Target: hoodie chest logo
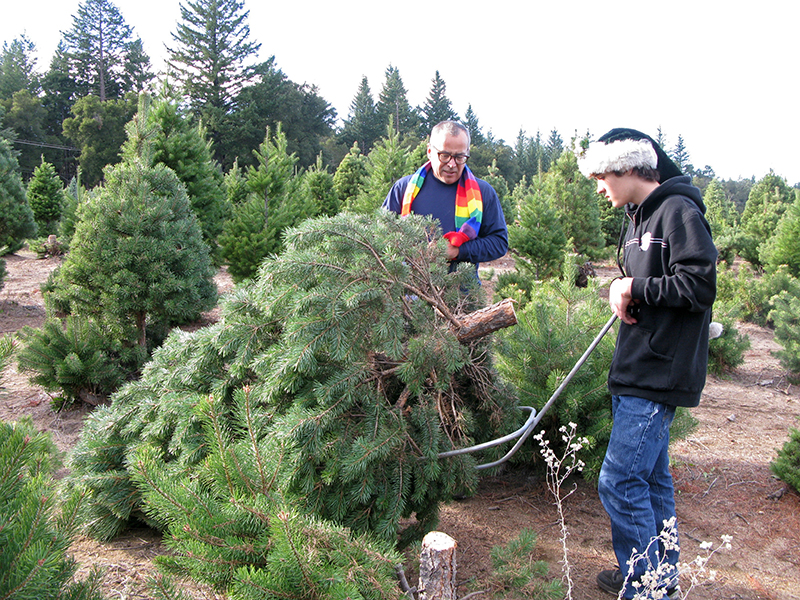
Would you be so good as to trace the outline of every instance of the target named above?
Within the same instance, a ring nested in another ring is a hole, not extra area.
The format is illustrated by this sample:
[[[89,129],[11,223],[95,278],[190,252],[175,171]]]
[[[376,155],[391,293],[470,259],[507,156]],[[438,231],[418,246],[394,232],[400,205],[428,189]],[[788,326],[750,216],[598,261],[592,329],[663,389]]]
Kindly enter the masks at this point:
[[[652,242],[652,236],[650,232],[646,232],[641,238],[639,246],[642,251],[646,251],[649,249]]]

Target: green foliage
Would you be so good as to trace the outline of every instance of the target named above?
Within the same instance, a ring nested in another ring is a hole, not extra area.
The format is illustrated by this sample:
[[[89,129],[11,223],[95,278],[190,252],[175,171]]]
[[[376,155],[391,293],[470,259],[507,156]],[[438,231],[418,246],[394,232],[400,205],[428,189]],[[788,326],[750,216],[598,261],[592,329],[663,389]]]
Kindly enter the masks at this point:
[[[84,183],[89,188],[93,187],[102,180],[104,167],[116,164],[120,161],[120,149],[126,138],[126,125],[136,111],[135,97],[130,96],[125,99],[120,98],[103,102],[98,96],[91,95],[78,99],[71,108],[73,116],[64,120],[63,125],[64,136],[81,150],[79,161]]]
[[[520,531],[519,536],[511,541],[505,546],[495,546],[490,552],[493,568],[491,582],[502,594],[502,598],[509,599],[556,600],[563,597],[564,592],[562,583],[560,579],[547,580],[548,570],[548,564],[544,561],[537,561],[533,559],[533,553],[536,547],[537,535],[533,530],[527,528]]]
[[[576,288],[568,278],[566,282],[551,280],[538,284],[531,293],[531,300],[519,310],[517,327],[499,333],[497,367],[500,372],[516,389],[522,405],[531,406],[538,411],[544,406],[558,386],[596,336],[609,317],[606,303],[600,299],[596,285],[591,284],[586,288]],[[563,443],[558,431],[572,421],[589,443],[582,458],[586,464],[584,475],[593,480],[598,476],[611,430],[611,403],[606,381],[614,346],[613,334],[606,335],[537,426],[546,431],[551,446],[558,455]],[[526,445],[513,460],[533,461],[545,468],[536,449]]]
[[[372,148],[375,141],[379,138],[384,126],[377,113],[376,108],[366,76],[364,76],[357,92],[350,106],[348,118],[344,120],[341,132],[339,136],[342,142],[351,149],[355,146],[368,153]]]
[[[446,95],[446,84],[437,70],[431,84],[431,88],[429,94],[420,110],[421,116],[420,131],[421,137],[425,138],[429,136],[434,126],[442,121],[451,120],[458,120],[458,114],[453,110],[451,101]]]
[[[34,237],[37,231],[34,215],[27,200],[23,183],[19,171],[19,167],[10,144],[0,136],[0,216],[0,248],[5,247],[5,253],[13,253],[23,247],[26,238]]]
[[[419,117],[408,102],[407,92],[397,67],[389,65],[385,71],[385,78],[376,107],[377,118],[382,127],[388,127],[400,136],[414,135],[418,129]]]
[[[774,307],[769,314],[769,319],[774,323],[775,329],[774,336],[776,341],[782,345],[782,349],[774,352],[783,367],[790,371],[789,379],[794,383],[800,382],[800,311],[800,295],[791,293],[787,291],[781,291],[773,300]]]
[[[518,218],[509,228],[509,245],[520,258],[516,266],[523,277],[533,280],[540,280],[555,276],[560,273],[568,240],[555,209],[549,204],[541,184],[541,178],[536,177],[531,187],[526,186],[524,181],[515,188],[515,194],[518,198]]]
[[[236,289],[224,302],[220,322],[191,334],[174,332],[156,352],[139,380],[127,384],[112,398],[112,405],[92,412],[72,457],[71,477],[90,488],[92,500],[87,517],[92,534],[109,538],[134,517],[176,533],[168,504],[220,502],[225,510],[181,510],[207,520],[204,535],[217,537],[229,511],[267,511],[266,504],[252,504],[245,493],[278,510],[277,500],[286,501],[300,512],[396,543],[402,519],[413,517],[400,541],[421,535],[435,524],[440,502],[475,488],[478,473],[469,454],[439,460],[438,453],[491,439],[510,431],[520,418],[515,398],[494,373],[486,341],[463,345],[449,332],[456,315],[472,310],[482,298],[473,271],[465,267],[450,274],[440,248],[428,246],[426,234],[434,222],[417,216],[401,219],[382,210],[370,215],[347,215],[309,220],[288,233],[285,252],[264,262],[257,277]],[[169,489],[154,496],[155,487],[142,479],[150,472]],[[251,518],[247,523],[229,523],[227,532],[250,526],[267,535]],[[230,544],[240,548],[233,532]],[[229,502],[241,497],[241,506]]]
[[[744,352],[750,348],[750,341],[748,336],[738,331],[732,318],[725,316],[715,316],[715,320],[723,325],[723,334],[719,337],[709,341],[709,352],[708,371],[719,376],[725,375],[744,363]]]
[[[211,446],[208,457],[191,471],[169,467],[159,460],[157,451],[143,447],[136,454],[130,469],[133,479],[144,492],[145,510],[168,532],[165,541],[173,553],[157,558],[158,565],[169,573],[191,577],[225,591],[231,599],[290,598],[304,599],[345,598],[374,599],[399,598],[400,594],[394,575],[394,565],[401,561],[388,543],[353,534],[346,529],[301,513],[281,498],[274,472],[275,462],[270,454],[277,449],[266,440],[257,443],[251,438],[236,444],[218,421],[222,416],[208,402],[199,406]]]
[[[357,143],[354,143],[347,154],[340,163],[334,175],[334,189],[340,202],[340,206],[351,206],[359,195],[368,177],[367,158],[363,156]]]
[[[578,169],[576,155],[572,152],[562,152],[553,163],[550,170],[542,178],[542,195],[555,211],[567,237],[571,242],[573,252],[595,259],[605,245],[605,238],[601,229],[600,216],[596,190],[593,182],[582,175]]]
[[[399,132],[389,127],[387,131],[387,137],[379,139],[368,156],[367,167],[368,177],[358,196],[349,204],[345,206],[348,210],[358,213],[369,213],[381,206],[394,182],[417,169],[423,162],[415,162],[409,149],[401,142]]]
[[[78,219],[78,207],[85,198],[87,192],[80,182],[80,169],[77,176],[73,178],[64,193],[64,202],[62,210],[61,218],[58,225],[58,230],[59,242],[68,247],[73,237]]]
[[[800,493],[800,431],[796,428],[790,428],[789,433],[789,438],[782,448],[778,450],[778,456],[770,465],[771,470],[778,477]]]
[[[32,423],[26,421],[15,424],[0,423],[0,597],[27,600],[54,599],[89,600],[102,599],[99,574],[95,572],[80,582],[73,580],[78,565],[66,555],[75,532],[76,515],[84,498],[79,493],[70,494],[59,512],[56,502],[58,497],[53,477],[56,449],[49,437],[36,431]]]
[[[497,194],[503,211],[506,223],[513,223],[517,216],[512,195],[511,194],[506,180],[500,172],[495,158],[490,166],[484,179],[490,184]]]
[[[793,296],[800,296],[800,281],[789,274],[785,268],[779,268],[773,273],[757,274],[743,265],[738,271],[719,269],[717,280],[717,298],[715,302],[715,310],[731,318],[754,323],[763,326],[772,324],[770,313],[775,306],[774,300],[777,295],[784,291]]]
[[[228,166],[236,159],[244,166],[254,165],[250,151],[262,141],[266,127],[275,130],[280,126],[287,139],[288,151],[297,156],[300,165],[304,167],[312,165],[323,148],[323,140],[331,138],[337,113],[319,94],[315,86],[294,83],[276,66],[274,56],[254,68],[261,80],[252,81],[237,95],[233,111],[225,117],[225,125],[220,137],[218,152],[223,165]]]
[[[61,215],[64,202],[64,193],[61,181],[52,164],[45,162],[42,158],[42,162],[34,171],[33,176],[27,187],[27,198],[35,218],[39,235],[56,234],[56,228]]]
[[[143,52],[141,40],[133,38],[131,27],[126,24],[118,8],[108,0],[84,0],[73,17],[72,28],[63,34],[63,40],[66,44],[69,75],[75,80],[81,95],[94,94],[103,102],[112,98],[120,98],[127,92],[141,92],[153,75],[149,72],[149,59]]]
[[[8,361],[14,352],[15,348],[14,338],[9,335],[0,336],[0,378]],[[0,261],[0,289],[2,289],[2,275],[3,261]]]
[[[168,66],[189,98],[193,109],[210,133],[211,140],[218,146],[225,119],[243,85],[253,75],[253,66],[246,63],[257,54],[261,44],[249,41],[248,11],[244,10],[244,3],[238,0],[195,0],[180,5],[181,19],[172,35],[175,45],[167,48],[169,54]]]
[[[781,266],[785,266],[790,274],[795,277],[800,277],[800,191],[795,190],[796,197],[794,202],[788,207],[779,221],[773,236],[762,243],[760,247],[760,261],[768,271],[773,271]]]
[[[226,222],[219,240],[221,255],[234,281],[239,282],[255,276],[259,266],[268,255],[278,253],[282,247],[282,237],[284,230],[299,223],[318,211],[318,207],[302,189],[302,178],[295,176],[296,155],[288,153],[287,139],[280,126],[273,137],[268,129],[265,138],[258,151],[254,153],[258,160],[258,167],[248,168],[247,183],[251,193],[247,201],[233,206],[231,218]]]
[[[125,381],[138,371],[145,357],[134,349],[127,349],[109,336],[94,322],[85,318],[68,317],[63,321],[57,318],[46,321],[41,329],[25,327],[18,334],[23,346],[16,352],[20,371],[30,374],[30,381],[50,392],[60,392],[61,398],[68,403],[84,401],[94,405],[105,400]]]
[[[740,220],[740,216],[734,204],[727,196],[724,188],[718,180],[714,179],[708,185],[705,190],[703,198],[707,211],[705,216],[711,228],[712,236],[715,240],[723,235],[729,230],[737,226]]]
[[[153,139],[156,133],[147,120],[148,98],[143,95],[139,113],[128,127],[129,138],[123,150],[124,162],[106,170],[106,185],[79,207],[79,218],[69,255],[54,277],[49,301],[69,313],[91,319],[106,329],[114,339],[143,348],[149,343],[158,343],[173,325],[190,321],[216,304],[216,293],[209,253],[183,186],[173,171],[162,164],[153,164]]]
[[[147,115],[148,121],[159,131],[153,143],[154,151],[154,163],[161,163],[173,170],[184,185],[194,213],[198,220],[205,240],[209,247],[214,248],[225,218],[225,194],[222,171],[213,158],[211,144],[207,138],[205,128],[200,124],[194,124],[187,111],[181,107],[177,94],[165,85],[160,96],[153,104]]]
[[[751,190],[741,218],[741,223],[744,236],[743,247],[739,254],[757,267],[761,265],[757,250],[752,247],[758,247],[765,241],[770,239],[774,233],[783,214],[794,201],[795,197],[794,191],[786,183],[784,179],[771,172],[755,184]]]
[[[309,212],[309,216],[333,216],[339,212],[339,200],[335,190],[333,175],[328,172],[326,167],[322,164],[322,155],[317,158],[317,163],[310,169],[304,173],[302,180],[302,191],[308,198],[311,208]]]

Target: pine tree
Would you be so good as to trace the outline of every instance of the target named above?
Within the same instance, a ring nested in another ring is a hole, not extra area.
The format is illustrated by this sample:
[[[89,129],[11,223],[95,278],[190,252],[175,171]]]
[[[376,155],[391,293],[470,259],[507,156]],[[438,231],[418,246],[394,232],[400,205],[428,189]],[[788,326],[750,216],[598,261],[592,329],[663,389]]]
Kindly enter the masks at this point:
[[[96,95],[102,103],[111,98],[119,98],[129,91],[137,91],[130,88],[132,71],[128,58],[131,54],[137,66],[136,70],[144,79],[148,79],[149,60],[143,52],[140,40],[134,39],[131,27],[127,25],[118,8],[108,0],[85,0],[79,6],[77,14],[73,16],[72,28],[63,34],[68,64],[69,72],[78,85],[81,97],[90,94]]]
[[[287,139],[280,126],[273,137],[268,129],[263,142],[255,154],[259,167],[248,167],[247,184],[250,194],[245,202],[232,207],[232,216],[225,223],[219,238],[222,259],[228,264],[228,271],[236,282],[254,277],[262,261],[270,254],[279,252],[282,246],[282,235],[284,230],[300,222],[312,214],[315,209],[309,198],[301,193],[301,178],[295,175],[296,155],[288,153]]]
[[[366,154],[370,151],[374,143],[380,136],[385,124],[381,123],[376,108],[368,83],[368,79],[365,75],[362,80],[357,93],[350,106],[348,119],[344,121],[340,136],[343,143],[350,147],[356,143]]]
[[[544,175],[542,192],[547,201],[555,210],[567,236],[571,241],[573,251],[590,258],[596,257],[605,246],[605,238],[602,231],[596,190],[593,182],[582,176],[578,169],[576,155],[572,152],[563,152],[556,162],[552,164],[549,172]]]
[[[76,532],[76,517],[85,498],[79,493],[70,494],[60,510],[57,504],[58,496],[54,479],[56,448],[48,436],[38,432],[29,420],[14,424],[0,423],[0,541],[0,597],[20,599],[87,600],[102,600],[100,574],[93,570],[88,577],[79,582],[74,579],[78,564],[66,554]]]
[[[387,130],[387,136],[378,141],[368,156],[367,167],[368,177],[361,191],[354,201],[345,207],[349,210],[360,213],[369,213],[381,206],[392,185],[395,181],[420,167],[412,160],[412,154],[401,142],[399,133],[390,126]]]
[[[148,121],[149,97],[142,94],[137,115],[127,127],[128,139],[123,148],[123,162],[106,170],[106,185],[82,205],[70,253],[59,271],[53,292],[55,298],[73,314],[93,319],[109,329],[115,339],[144,348],[164,335],[173,325],[190,321],[215,305],[216,294],[209,254],[183,185],[172,170],[161,164],[154,164],[154,140],[159,133]]]
[[[104,167],[116,164],[120,161],[120,149],[126,138],[125,126],[136,112],[136,101],[133,96],[123,99],[113,99],[102,102],[98,96],[90,95],[77,100],[71,109],[73,116],[64,120],[63,127],[64,136],[81,150],[79,162],[85,186],[92,188],[102,180]]]
[[[239,0],[195,0],[180,4],[181,20],[172,36],[175,46],[167,48],[169,55],[168,64],[189,98],[193,109],[202,119],[204,126],[208,128],[212,141],[218,146],[224,117],[232,107],[234,100],[245,83],[252,77],[254,68],[248,61],[258,53],[261,44],[248,41],[250,30],[247,21],[249,11],[244,10],[244,3]]]
[[[396,542],[402,518],[416,516],[408,535],[423,533],[435,523],[440,501],[475,488],[477,472],[470,454],[438,459],[439,452],[488,440],[510,430],[520,417],[514,399],[493,371],[486,340],[461,345],[449,329],[461,314],[482,305],[481,291],[469,267],[449,273],[439,242],[430,245],[425,234],[434,222],[416,215],[401,218],[382,210],[368,215],[346,214],[311,220],[288,232],[284,252],[263,262],[257,278],[239,287],[224,301],[220,322],[191,334],[175,331],[155,354],[140,380],[128,384],[104,407],[91,413],[72,458],[70,479],[87,486],[92,502],[86,517],[94,535],[112,537],[133,517],[162,529],[172,513],[181,512],[177,534],[187,518],[200,535],[182,534],[186,541],[220,539],[219,551],[249,547],[235,532],[248,526],[248,537],[260,532],[263,544],[270,542],[257,514],[274,513],[279,492],[297,511]],[[219,561],[198,561],[197,568],[230,576]]]
[[[204,239],[210,248],[214,249],[225,218],[225,192],[222,171],[213,158],[211,144],[202,125],[193,123],[189,114],[181,108],[179,101],[169,86],[165,85],[159,97],[154,103],[148,115],[153,125],[158,127],[159,132],[154,141],[154,162],[163,164],[173,170],[186,188],[193,210],[200,224]]]
[[[553,128],[545,145],[544,152],[546,159],[542,160],[545,165],[544,171],[549,171],[557,162],[564,151],[564,144],[563,139],[557,130]]]
[[[497,161],[494,160],[488,170],[484,178],[492,187],[496,192],[498,196],[504,215],[507,224],[513,222],[516,217],[516,210],[507,182],[497,166]]]
[[[762,243],[760,247],[760,261],[768,270],[774,271],[784,264],[788,268],[788,272],[794,277],[800,277],[800,193],[795,189],[795,200],[786,210],[779,222],[772,237]]]
[[[333,175],[328,172],[322,161],[322,155],[320,155],[315,165],[303,174],[302,181],[302,191],[309,199],[313,208],[309,213],[308,217],[319,216],[333,216],[339,212],[339,201],[335,189]]]
[[[35,45],[23,34],[9,43],[4,41],[2,51],[0,55],[0,103],[8,110],[8,102],[17,91],[26,90],[32,94],[37,94],[40,89],[40,77],[36,70]]]
[[[363,156],[357,143],[354,143],[347,155],[341,161],[334,175],[334,187],[341,206],[351,206],[361,191],[368,176],[367,164],[367,158]]]
[[[551,206],[543,192],[540,179],[535,179],[534,183],[538,184],[531,187],[529,191],[520,198],[518,205],[518,218],[509,228],[509,246],[522,257],[517,265],[517,269],[536,281],[556,276],[561,272],[565,250],[568,240],[555,209]]]
[[[464,124],[470,132],[471,144],[473,146],[480,146],[486,143],[486,139],[482,132],[479,121],[472,108],[470,103],[465,114]]]
[[[786,183],[784,179],[771,171],[767,175],[756,183],[751,189],[741,219],[742,234],[739,243],[739,253],[746,260],[757,266],[761,265],[758,247],[772,237],[782,216],[794,200],[794,192]]]
[[[17,251],[24,245],[25,239],[35,237],[37,230],[34,215],[27,200],[23,183],[19,173],[19,166],[13,151],[8,141],[0,137],[0,216],[0,248],[5,248],[8,253]]]
[[[429,94],[421,110],[421,116],[420,133],[421,137],[426,138],[430,135],[432,128],[437,124],[446,120],[458,120],[458,115],[452,108],[451,102],[446,95],[446,86],[437,69]]]
[[[607,321],[607,305],[599,296],[597,286],[591,283],[587,288],[574,287],[575,274],[569,274],[570,265],[566,265],[563,280],[553,279],[530,287],[531,299],[518,310],[518,325],[500,333],[497,349],[497,369],[515,388],[523,403],[539,411]],[[577,424],[577,430],[590,441],[582,453],[582,459],[587,464],[583,474],[593,480],[598,476],[611,430],[610,398],[605,384],[614,348],[613,335],[606,335],[564,390],[537,427],[546,432],[545,439],[550,440],[551,447],[560,455],[563,444],[559,431],[560,427],[571,422]],[[543,468],[541,456],[533,451],[517,454],[511,461],[536,462]]]
[[[718,180],[713,179],[706,188],[703,198],[707,211],[705,216],[711,228],[712,235],[715,240],[723,235],[737,225],[740,217],[732,201],[728,198],[722,185]]]
[[[407,98],[407,91],[397,68],[389,65],[385,72],[385,80],[376,106],[376,110],[381,127],[391,126],[392,130],[403,136],[410,135],[416,133],[419,119],[410,105]]]
[[[52,165],[44,161],[42,156],[42,162],[34,171],[33,177],[27,187],[27,198],[37,223],[38,233],[42,236],[56,233],[58,222],[60,218],[64,202],[64,193],[61,181]]]
[[[681,172],[687,174],[691,174],[693,171],[693,167],[690,162],[690,157],[684,141],[681,135],[679,133],[677,141],[675,146],[670,154],[670,157]]]

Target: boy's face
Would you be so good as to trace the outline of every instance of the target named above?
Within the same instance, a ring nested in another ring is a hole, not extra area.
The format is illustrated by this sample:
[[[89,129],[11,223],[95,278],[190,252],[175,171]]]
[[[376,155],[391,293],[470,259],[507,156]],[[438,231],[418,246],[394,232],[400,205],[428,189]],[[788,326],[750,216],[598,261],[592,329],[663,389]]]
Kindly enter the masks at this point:
[[[610,202],[613,207],[618,208],[623,207],[629,203],[639,204],[641,200],[637,184],[637,178],[630,171],[621,175],[611,172],[595,176],[597,183],[597,192],[605,197]]]

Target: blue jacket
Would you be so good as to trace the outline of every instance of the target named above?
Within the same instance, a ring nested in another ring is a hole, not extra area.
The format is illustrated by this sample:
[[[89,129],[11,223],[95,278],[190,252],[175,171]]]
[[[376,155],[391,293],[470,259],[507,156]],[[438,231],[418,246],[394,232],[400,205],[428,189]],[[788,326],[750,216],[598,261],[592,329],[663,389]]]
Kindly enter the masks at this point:
[[[483,214],[479,235],[475,240],[467,241],[459,247],[458,262],[469,262],[476,265],[501,258],[508,252],[508,234],[504,215],[497,194],[490,184],[483,180],[477,179],[482,196]],[[430,173],[412,204],[412,213],[426,215],[438,220],[443,234],[456,230],[455,223],[455,200],[457,184],[446,185]],[[391,189],[381,207],[400,215],[402,204],[402,200],[411,175],[398,179]]]

